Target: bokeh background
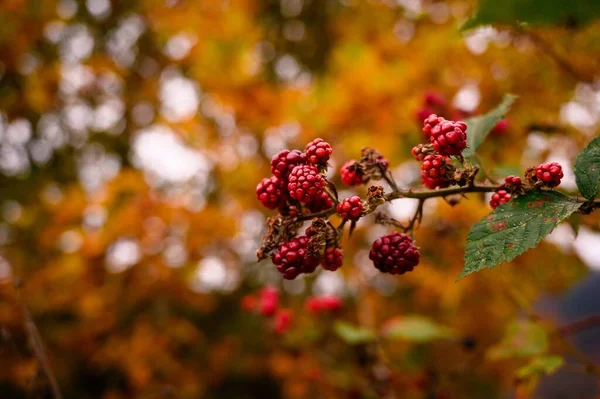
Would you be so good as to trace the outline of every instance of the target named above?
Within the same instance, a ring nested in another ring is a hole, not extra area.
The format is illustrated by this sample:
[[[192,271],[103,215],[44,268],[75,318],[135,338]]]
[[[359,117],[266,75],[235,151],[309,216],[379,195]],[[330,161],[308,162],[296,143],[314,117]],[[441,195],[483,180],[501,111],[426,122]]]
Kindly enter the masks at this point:
[[[409,152],[421,139],[421,116],[433,111],[454,120],[491,110],[507,92],[520,96],[507,117],[482,146],[480,157],[490,174],[500,177],[546,161],[561,161],[566,174],[560,189],[574,191],[573,156],[597,133],[600,120],[600,88],[594,79],[600,69],[600,24],[518,29],[483,27],[462,34],[458,27],[473,13],[475,0],[3,0],[0,4],[0,398],[51,398],[50,369],[64,398],[501,398],[524,397],[598,398],[598,386],[577,357],[553,341],[552,329],[600,310],[600,221],[594,215],[576,218],[560,226],[539,247],[510,263],[455,282],[463,264],[464,242],[470,226],[490,211],[485,197],[473,194],[453,208],[442,200],[428,200],[423,224],[416,235],[423,259],[414,272],[396,277],[379,274],[367,258],[370,242],[390,230],[366,218],[344,243],[345,263],[342,269],[283,281],[270,261],[255,262],[270,211],[260,208],[254,192],[259,179],[269,175],[269,159],[283,148],[300,148],[318,136],[330,141],[335,151],[328,176],[337,183],[342,197],[365,192],[342,187],[338,167],[370,145],[390,159],[396,180],[404,187],[418,187],[419,166]],[[402,340],[380,342],[376,348],[346,343],[332,327],[340,320],[374,330],[407,315],[415,315],[453,329],[455,336],[425,343]],[[566,359],[564,366],[548,377],[518,378],[518,371],[539,352],[501,350],[508,326],[526,322],[534,311],[550,338],[546,352]],[[267,285],[280,289],[280,305],[290,309],[294,321],[285,332],[274,331],[271,320],[239,306],[241,299]],[[342,312],[320,317],[305,310],[305,297],[328,294],[343,299]],[[568,339],[598,363],[597,334],[587,330]],[[411,200],[398,200],[384,207],[391,217],[406,221],[417,205]]]

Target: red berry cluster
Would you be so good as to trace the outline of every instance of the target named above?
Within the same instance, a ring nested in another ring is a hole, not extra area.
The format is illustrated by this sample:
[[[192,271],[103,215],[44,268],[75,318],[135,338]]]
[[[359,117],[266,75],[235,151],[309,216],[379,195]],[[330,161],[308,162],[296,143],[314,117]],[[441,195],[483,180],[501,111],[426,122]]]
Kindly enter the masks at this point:
[[[359,164],[355,160],[350,160],[343,165],[340,171],[341,179],[343,183],[349,186],[356,186],[365,183],[365,177],[364,173],[360,168]]]
[[[424,157],[421,169],[421,179],[423,184],[427,187],[431,189],[448,187],[451,183],[447,176],[446,165],[447,157],[436,154],[432,154]]]
[[[501,204],[509,202],[511,198],[511,194],[505,189],[500,189],[495,192],[494,193],[491,198],[489,204],[492,209],[496,208]]]
[[[361,198],[357,196],[347,198],[343,199],[337,206],[336,210],[339,215],[344,219],[355,220],[359,219],[363,210],[363,204]]]
[[[406,234],[396,232],[382,237],[373,242],[369,257],[373,262],[376,268],[382,272],[393,274],[404,274],[405,272],[412,271],[415,266],[419,263],[420,255],[418,248],[414,244],[412,239]]]
[[[561,184],[561,180],[564,176],[561,165],[556,162],[552,162],[550,163],[546,163],[539,165],[536,169],[536,176],[539,181],[543,182],[546,186],[551,187],[555,187]]]
[[[284,243],[280,245],[278,251],[273,254],[272,259],[278,270],[282,274],[285,279],[294,279],[300,274],[305,273],[307,274],[315,271],[321,260],[309,253],[308,249],[309,237],[305,236],[300,236]]]
[[[258,293],[258,295],[247,295],[242,298],[240,302],[241,309],[257,313],[271,320],[271,328],[277,333],[281,334],[287,332],[292,325],[293,317],[293,312],[289,309],[279,307],[279,291],[275,288],[271,286],[264,286]]]
[[[309,163],[317,165],[326,165],[329,159],[332,154],[332,148],[330,144],[321,138],[317,138],[311,142],[306,145],[305,152],[307,160]]]
[[[339,297],[334,295],[328,296],[318,296],[308,297],[305,302],[305,308],[311,313],[316,315],[333,314],[338,312],[342,309],[343,305],[342,301]]]

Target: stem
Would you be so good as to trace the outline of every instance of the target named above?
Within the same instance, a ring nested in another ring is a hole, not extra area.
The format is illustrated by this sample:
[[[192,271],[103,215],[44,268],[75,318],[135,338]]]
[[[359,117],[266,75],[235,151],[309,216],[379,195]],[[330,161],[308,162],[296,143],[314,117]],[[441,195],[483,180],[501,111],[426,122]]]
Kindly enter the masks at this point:
[[[563,336],[567,336],[571,335],[576,334],[586,329],[600,327],[600,315],[595,315],[571,323],[563,326],[557,329],[557,333]]]

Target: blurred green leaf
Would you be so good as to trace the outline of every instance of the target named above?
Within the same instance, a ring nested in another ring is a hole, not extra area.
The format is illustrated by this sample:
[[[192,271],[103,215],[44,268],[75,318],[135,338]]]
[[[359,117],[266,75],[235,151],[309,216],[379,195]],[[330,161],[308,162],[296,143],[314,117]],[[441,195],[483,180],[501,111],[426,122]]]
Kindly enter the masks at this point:
[[[527,194],[500,206],[487,216],[472,227],[467,237],[464,267],[458,279],[460,279],[472,273],[480,271],[485,268],[491,268],[505,261],[510,261],[519,255],[534,247],[563,220],[568,217],[582,205],[560,193],[552,191],[532,191]]]
[[[504,118],[505,114],[509,111],[511,106],[518,96],[511,94],[506,94],[500,104],[495,108],[484,115],[477,116],[466,119],[465,122],[467,125],[467,147],[463,152],[464,157],[470,157],[474,155],[486,138],[491,130],[495,127],[498,122]]]
[[[372,342],[376,339],[376,335],[374,331],[365,327],[357,326],[347,322],[339,321],[335,323],[334,328],[335,333],[348,344],[353,345],[365,343]]]
[[[547,350],[548,344],[548,338],[547,333],[540,325],[528,320],[522,320],[510,323],[507,327],[502,341],[488,350],[487,356],[493,360],[510,358],[515,357],[526,357],[538,355],[543,353]]]
[[[512,25],[519,23],[527,23],[535,25],[577,25],[589,23],[600,16],[600,2],[595,0],[572,0],[568,2],[561,0],[481,0],[473,16],[462,25],[460,30],[465,31],[481,25],[499,24]]]
[[[596,197],[600,191],[600,136],[592,140],[584,150],[577,156],[575,164],[575,172],[576,182],[580,192],[586,199],[592,199]]]
[[[540,376],[550,374],[554,372],[564,364],[564,359],[560,356],[546,355],[548,356],[540,356],[533,359],[526,365],[520,368],[517,372],[517,376],[520,378],[539,377]]]
[[[408,316],[406,317],[397,317],[386,322],[382,330],[382,334],[385,338],[403,340],[414,342],[426,342],[443,338],[448,338],[454,336],[454,332],[450,328],[440,325],[425,317],[419,316]]]

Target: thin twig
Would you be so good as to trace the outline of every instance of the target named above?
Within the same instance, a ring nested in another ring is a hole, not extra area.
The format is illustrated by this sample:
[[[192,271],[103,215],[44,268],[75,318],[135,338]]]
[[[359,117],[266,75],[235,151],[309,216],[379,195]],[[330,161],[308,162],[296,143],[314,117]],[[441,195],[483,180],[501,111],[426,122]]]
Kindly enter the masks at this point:
[[[575,334],[587,329],[596,328],[600,327],[600,315],[593,315],[585,318],[568,324],[561,327],[557,328],[557,332],[563,336],[567,336]]]

